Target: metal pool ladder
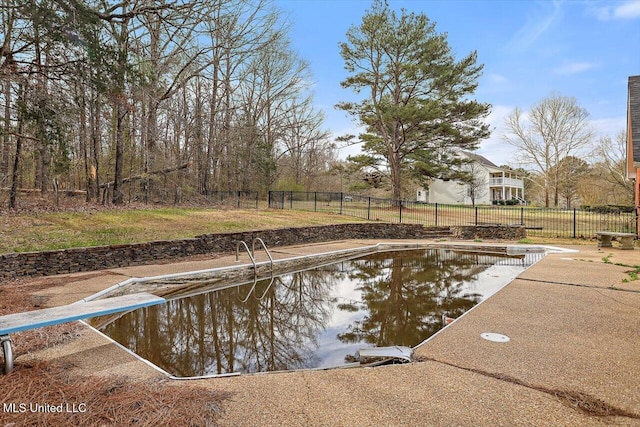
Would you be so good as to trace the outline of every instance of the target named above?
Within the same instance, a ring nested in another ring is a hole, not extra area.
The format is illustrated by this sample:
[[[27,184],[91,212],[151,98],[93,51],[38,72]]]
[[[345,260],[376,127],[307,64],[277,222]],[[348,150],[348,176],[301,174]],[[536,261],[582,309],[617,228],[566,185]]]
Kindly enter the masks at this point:
[[[239,260],[239,256],[240,246],[242,245],[245,249],[249,256],[254,268],[254,279],[253,284],[250,290],[245,298],[240,300],[245,303],[253,293],[257,284],[257,264],[255,260],[255,251],[256,241],[260,244],[266,253],[269,259],[270,263],[270,270],[271,280],[265,291],[262,296],[257,299],[261,300],[266,294],[272,285],[274,281],[273,268],[273,258],[264,242],[261,238],[256,237],[252,241],[251,250],[245,241],[238,241],[236,248],[236,262],[240,261]]]

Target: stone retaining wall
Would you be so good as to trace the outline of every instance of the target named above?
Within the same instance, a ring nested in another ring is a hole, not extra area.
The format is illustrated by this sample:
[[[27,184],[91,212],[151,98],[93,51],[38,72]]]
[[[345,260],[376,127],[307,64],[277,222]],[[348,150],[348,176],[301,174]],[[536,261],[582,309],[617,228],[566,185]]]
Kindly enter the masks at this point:
[[[512,240],[516,241],[521,239],[526,238],[526,231],[524,227],[518,226],[494,225],[479,225],[477,226],[456,226],[451,228],[453,235],[456,239],[466,240],[485,239]]]
[[[242,240],[249,243],[256,237],[260,238],[270,247],[351,239],[411,239],[432,238],[433,228],[428,229],[418,224],[353,223],[347,224],[278,229],[202,235],[191,239],[152,242],[136,244],[118,245],[39,252],[0,254],[0,278],[32,277],[98,270],[135,265],[150,264],[155,262],[197,255],[217,253],[233,253],[236,249],[237,242]],[[452,227],[455,237],[464,239],[485,238],[516,240],[524,236],[525,230],[521,227]],[[475,231],[465,232],[463,228],[473,228]]]

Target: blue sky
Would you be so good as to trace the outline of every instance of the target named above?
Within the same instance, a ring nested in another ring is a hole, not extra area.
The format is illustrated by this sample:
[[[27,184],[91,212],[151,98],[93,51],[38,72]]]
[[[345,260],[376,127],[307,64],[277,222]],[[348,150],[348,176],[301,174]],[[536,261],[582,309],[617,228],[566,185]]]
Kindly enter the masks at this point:
[[[516,106],[526,111],[534,104],[554,93],[575,97],[578,103],[590,113],[591,124],[599,135],[612,137],[626,128],[627,77],[640,74],[640,0],[577,1],[481,0],[389,0],[390,7],[396,10],[404,8],[411,12],[424,13],[436,24],[436,32],[448,34],[448,42],[459,59],[474,50],[478,51],[478,62],[485,65],[475,96],[477,100],[493,104],[492,112],[487,121],[493,129],[492,137],[481,142],[479,152],[497,164],[514,165],[514,149],[502,141],[504,119]],[[347,76],[338,45],[346,40],[345,34],[350,26],[360,24],[362,17],[372,4],[370,0],[275,0],[275,4],[289,16],[293,46],[303,58],[309,62],[314,81],[315,103],[326,115],[325,127],[335,136],[358,131],[352,119],[333,107],[339,102],[358,99],[351,91],[341,88],[340,83]],[[357,148],[352,147],[340,151],[341,157],[358,152]]]

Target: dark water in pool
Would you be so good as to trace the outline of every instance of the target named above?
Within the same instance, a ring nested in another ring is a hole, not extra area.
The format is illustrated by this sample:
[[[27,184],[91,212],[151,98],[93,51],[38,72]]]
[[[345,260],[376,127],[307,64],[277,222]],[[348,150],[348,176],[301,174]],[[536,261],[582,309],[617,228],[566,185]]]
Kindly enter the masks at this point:
[[[131,350],[171,374],[184,377],[237,372],[256,372],[339,366],[351,361],[358,349],[370,346],[403,345],[413,347],[443,328],[441,315],[456,318],[509,282],[512,278],[542,255],[536,254],[513,258],[474,253],[462,253],[445,250],[384,252],[307,271],[289,274],[251,284],[206,293],[127,313],[102,329],[104,333]]]

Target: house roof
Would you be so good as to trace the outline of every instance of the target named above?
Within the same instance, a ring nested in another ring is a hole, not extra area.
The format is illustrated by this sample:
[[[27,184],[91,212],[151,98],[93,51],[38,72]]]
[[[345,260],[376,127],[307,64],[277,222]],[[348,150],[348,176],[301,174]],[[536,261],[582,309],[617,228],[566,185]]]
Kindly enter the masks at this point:
[[[472,160],[483,165],[495,168],[499,168],[499,167],[484,157],[480,155],[466,151],[461,151]]]
[[[632,144],[633,156],[633,163],[640,163],[640,75],[638,76],[630,76],[628,84],[629,93],[628,96],[628,115],[629,121],[627,130]]]

